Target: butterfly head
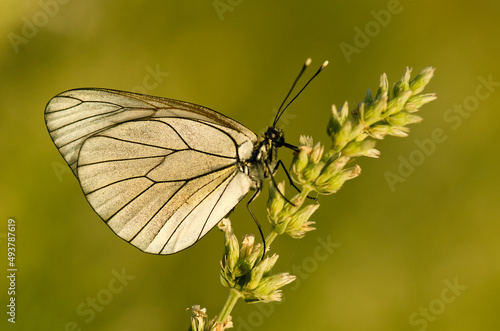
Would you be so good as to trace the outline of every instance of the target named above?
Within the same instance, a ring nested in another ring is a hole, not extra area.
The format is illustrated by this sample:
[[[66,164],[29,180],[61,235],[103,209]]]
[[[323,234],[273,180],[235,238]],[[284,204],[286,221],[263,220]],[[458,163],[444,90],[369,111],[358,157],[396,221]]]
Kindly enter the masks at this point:
[[[267,129],[267,130],[264,135],[264,138],[272,145],[276,147],[282,147],[285,143],[284,138],[284,134],[283,130],[276,127],[277,126],[272,126]]]

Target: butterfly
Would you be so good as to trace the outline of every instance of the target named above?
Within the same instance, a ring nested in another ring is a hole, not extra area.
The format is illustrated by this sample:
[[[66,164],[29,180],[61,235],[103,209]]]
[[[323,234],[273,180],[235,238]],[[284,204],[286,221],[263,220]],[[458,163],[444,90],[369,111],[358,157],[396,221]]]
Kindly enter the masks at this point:
[[[277,160],[277,148],[284,146],[296,150],[297,148],[285,142],[283,131],[275,126],[283,112],[325,66],[327,61],[287,105],[283,107],[298,80],[310,62],[308,58],[277,113],[273,123],[260,138],[249,129],[236,121],[208,108],[187,102],[110,89],[93,88],[75,89],[60,93],[49,101],[45,110],[46,125],[51,138],[76,177],[87,200],[93,209],[118,236],[144,252],[155,254],[173,254],[193,245],[205,235],[241,201],[251,189],[256,191],[247,204],[254,200],[262,188],[264,180],[272,177],[281,161]],[[259,224],[249,207],[253,219]]]

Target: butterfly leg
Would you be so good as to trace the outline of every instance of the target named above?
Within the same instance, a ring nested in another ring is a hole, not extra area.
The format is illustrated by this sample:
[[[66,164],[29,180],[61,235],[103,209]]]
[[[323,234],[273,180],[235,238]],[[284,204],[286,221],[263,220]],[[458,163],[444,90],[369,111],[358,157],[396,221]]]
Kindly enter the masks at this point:
[[[291,186],[295,188],[298,192],[301,192],[301,190],[296,186],[292,180],[290,175],[283,163],[282,160],[279,160],[276,165],[273,171],[273,173],[275,173],[280,165],[281,165],[288,179]],[[318,201],[317,197],[313,197],[307,196],[307,198],[311,199],[317,202]],[[280,194],[284,197],[286,201],[290,203],[284,196],[280,191]],[[273,184],[276,185],[274,181],[273,179]]]
[[[276,171],[280,162],[282,163],[282,162],[280,159],[272,172],[269,166],[270,165],[266,163],[266,166],[271,174],[271,176],[270,177],[273,185],[285,201],[290,204],[294,206],[296,205],[290,201],[289,200],[281,191],[278,187],[273,175]],[[286,172],[291,184],[295,187],[293,183],[291,181],[290,177],[286,171],[284,172]],[[298,191],[298,188],[297,189]]]
[[[250,207],[250,204],[256,199],[259,194],[261,190],[260,186],[252,196],[249,200],[246,205],[248,210],[257,226],[262,239],[263,245],[263,253],[261,259],[263,259],[266,253],[267,247],[266,248],[266,243],[262,229],[260,224],[252,211]]]

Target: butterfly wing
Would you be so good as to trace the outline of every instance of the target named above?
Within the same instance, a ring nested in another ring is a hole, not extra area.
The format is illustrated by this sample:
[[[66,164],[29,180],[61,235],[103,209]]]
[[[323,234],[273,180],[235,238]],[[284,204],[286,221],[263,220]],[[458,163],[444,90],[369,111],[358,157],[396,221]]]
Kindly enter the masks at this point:
[[[118,124],[136,119],[160,117],[177,117],[203,120],[231,130],[231,134],[239,145],[244,140],[256,141],[257,137],[252,131],[239,123],[213,110],[197,105],[181,101],[121,91],[105,89],[77,89],[64,92],[51,99],[46,107],[45,114],[46,125],[53,140],[62,155],[76,175],[76,164],[81,146],[84,140],[94,134]]]
[[[251,156],[253,146],[257,139],[254,133],[235,121],[207,108],[180,101],[118,91],[98,89],[80,89],[62,93],[51,100],[46,109],[46,122],[52,139],[80,182],[83,192],[93,208],[116,234],[145,252],[157,254],[172,254],[190,246],[202,237],[226,215],[246,194],[253,185],[252,181],[240,168],[242,162]]]

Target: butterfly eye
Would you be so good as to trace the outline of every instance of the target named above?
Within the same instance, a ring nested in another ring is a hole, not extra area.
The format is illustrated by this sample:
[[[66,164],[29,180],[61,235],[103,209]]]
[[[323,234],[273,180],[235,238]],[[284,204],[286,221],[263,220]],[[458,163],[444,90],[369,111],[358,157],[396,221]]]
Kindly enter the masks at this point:
[[[269,127],[266,132],[266,137],[273,141],[279,136],[279,132],[277,128],[275,127]]]
[[[265,136],[272,141],[275,147],[280,147],[284,145],[284,141],[283,132],[279,129],[275,127],[269,127],[266,132]]]

